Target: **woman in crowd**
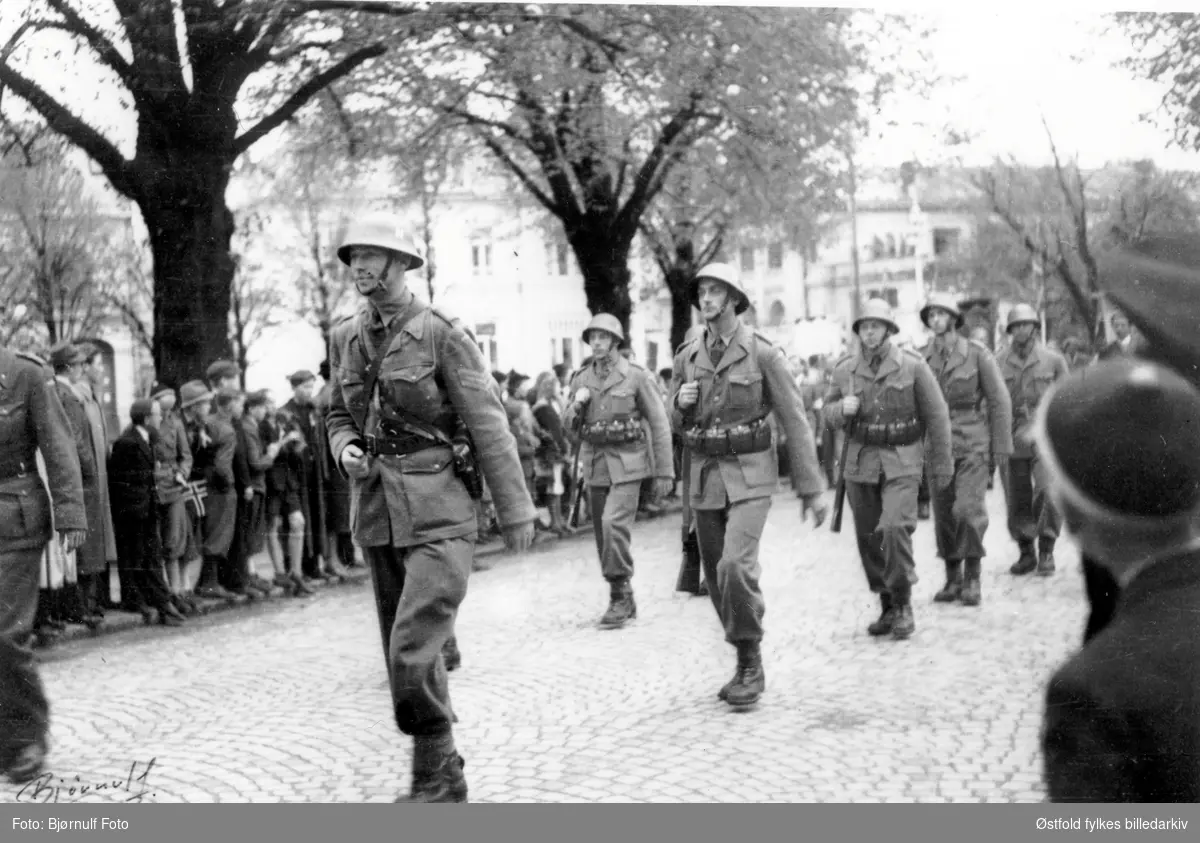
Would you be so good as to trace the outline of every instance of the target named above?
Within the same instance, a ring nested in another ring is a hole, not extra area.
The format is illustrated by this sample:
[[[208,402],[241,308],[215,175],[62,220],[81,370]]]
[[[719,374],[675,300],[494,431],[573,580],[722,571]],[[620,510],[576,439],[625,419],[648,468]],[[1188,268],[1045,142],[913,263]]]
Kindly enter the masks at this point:
[[[551,519],[550,530],[561,537],[573,532],[564,519],[563,502],[564,487],[563,474],[571,449],[566,439],[561,417],[564,409],[561,382],[552,370],[539,375],[535,385],[536,400],[533,406],[533,416],[541,431],[540,442],[535,452],[535,474],[540,484],[545,483],[547,505]]]

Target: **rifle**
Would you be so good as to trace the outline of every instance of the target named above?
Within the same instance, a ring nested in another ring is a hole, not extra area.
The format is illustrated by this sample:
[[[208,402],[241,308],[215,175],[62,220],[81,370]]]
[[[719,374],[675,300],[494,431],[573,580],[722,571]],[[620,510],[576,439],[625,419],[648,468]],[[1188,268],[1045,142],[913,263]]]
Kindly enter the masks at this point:
[[[856,427],[857,417],[853,417],[845,428],[844,439],[841,450],[838,467],[838,480],[836,488],[831,524],[831,532],[840,533],[841,529],[846,491],[845,467],[848,456],[848,448]]]
[[[572,499],[568,517],[567,526],[572,529],[576,527],[582,496],[583,484],[579,475],[580,458],[583,443],[582,438],[576,446],[571,477],[572,481]]]
[[[681,533],[682,557],[675,588],[676,591],[698,594],[700,589],[701,561],[697,536],[691,528],[690,483],[690,473],[691,453],[685,442],[681,442],[682,446],[681,461],[682,487],[682,512]],[[684,428],[691,413],[684,413]]]

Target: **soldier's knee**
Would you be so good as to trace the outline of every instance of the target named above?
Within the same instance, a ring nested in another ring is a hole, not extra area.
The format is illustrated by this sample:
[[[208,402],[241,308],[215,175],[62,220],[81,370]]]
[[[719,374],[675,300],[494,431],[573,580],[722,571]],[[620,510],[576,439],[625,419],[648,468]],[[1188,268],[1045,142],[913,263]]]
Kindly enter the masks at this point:
[[[288,514],[288,524],[290,529],[295,530],[300,530],[304,528],[306,523],[303,513],[300,511],[296,511]]]

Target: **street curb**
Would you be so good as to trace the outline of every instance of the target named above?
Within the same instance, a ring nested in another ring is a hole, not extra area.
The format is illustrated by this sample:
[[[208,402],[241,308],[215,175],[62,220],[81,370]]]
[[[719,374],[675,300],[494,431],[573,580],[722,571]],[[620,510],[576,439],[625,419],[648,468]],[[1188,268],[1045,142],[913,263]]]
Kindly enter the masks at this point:
[[[52,644],[44,644],[39,641],[34,647],[36,652],[53,652],[59,645],[81,640],[91,640],[138,628],[157,629],[187,629],[186,623],[184,627],[163,627],[158,624],[147,624],[141,615],[117,610],[107,610],[101,625],[94,630],[80,624],[68,624],[67,628],[56,636]],[[272,589],[270,600],[264,601],[252,601],[246,597],[236,597],[230,600],[218,600],[194,598],[201,607],[201,618],[220,613],[287,600],[282,589],[277,587]],[[318,595],[328,589],[362,585],[370,582],[370,573],[363,569],[351,569],[344,581],[328,581],[314,585]]]

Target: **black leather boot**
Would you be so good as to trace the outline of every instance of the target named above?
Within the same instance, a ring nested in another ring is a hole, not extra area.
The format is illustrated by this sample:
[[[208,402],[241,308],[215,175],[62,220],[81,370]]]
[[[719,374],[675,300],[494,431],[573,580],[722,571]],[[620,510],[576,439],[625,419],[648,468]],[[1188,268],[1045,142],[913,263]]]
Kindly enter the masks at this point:
[[[958,600],[962,591],[963,585],[961,568],[963,563],[959,560],[945,560],[946,584],[934,597],[934,602],[945,603],[954,602]]]
[[[891,631],[893,639],[902,640],[909,638],[915,630],[915,621],[910,599],[906,598],[902,600],[898,600],[894,610],[895,614]]]
[[[450,636],[443,647],[442,653],[446,669],[449,672],[453,671],[460,667],[461,663],[461,655],[455,636]]]
[[[1053,553],[1055,542],[1053,539],[1042,538],[1039,542],[1039,551],[1036,569],[1039,576],[1048,577],[1054,575],[1056,567]]]
[[[746,642],[737,644],[738,654],[737,675],[726,693],[725,700],[730,706],[743,707],[757,703],[765,689],[765,675],[762,662],[759,642]]]
[[[978,606],[981,602],[981,560],[977,558],[967,558],[965,562],[965,568],[963,585],[960,597],[961,603],[966,606]]]
[[[1026,575],[1032,572],[1036,569],[1038,564],[1032,541],[1028,541],[1020,543],[1020,555],[1018,559],[1010,568],[1010,573],[1019,576]]]
[[[465,760],[457,753],[452,734],[414,738],[414,745],[411,789],[407,796],[399,796],[394,803],[464,803],[468,801],[468,789],[464,774]]]
[[[881,616],[867,628],[868,633],[873,636],[883,636],[891,633],[895,616],[892,599],[890,595],[885,593],[880,595],[882,611]]]
[[[636,618],[636,605],[633,596],[633,592],[628,580],[616,580],[611,583],[610,589],[610,604],[606,612],[598,623],[601,629],[618,629],[622,627],[629,621]]]

